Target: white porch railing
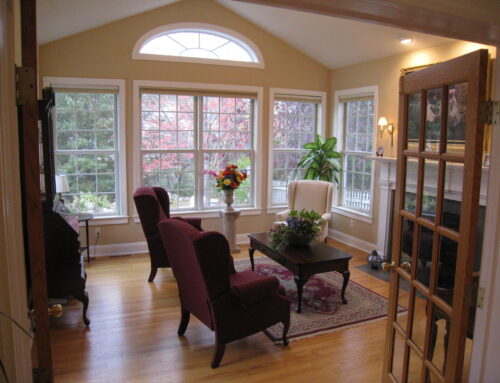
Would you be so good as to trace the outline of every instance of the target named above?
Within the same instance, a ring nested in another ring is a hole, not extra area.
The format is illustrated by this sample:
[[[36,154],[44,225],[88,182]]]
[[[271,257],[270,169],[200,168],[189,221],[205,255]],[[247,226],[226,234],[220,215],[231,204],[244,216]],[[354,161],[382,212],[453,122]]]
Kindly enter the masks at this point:
[[[344,206],[367,212],[370,210],[371,200],[370,191],[364,191],[352,189],[343,189],[343,204]]]

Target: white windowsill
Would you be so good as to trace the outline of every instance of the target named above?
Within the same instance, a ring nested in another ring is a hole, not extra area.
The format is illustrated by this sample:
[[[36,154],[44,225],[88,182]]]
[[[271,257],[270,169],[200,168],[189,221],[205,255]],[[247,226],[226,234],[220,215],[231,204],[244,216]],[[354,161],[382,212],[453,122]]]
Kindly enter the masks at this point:
[[[126,224],[129,222],[129,216],[94,216],[93,220],[89,220],[89,226],[105,225]],[[85,222],[80,222],[80,227],[85,226]]]
[[[373,222],[373,216],[356,211],[352,210],[343,207],[337,206],[332,207],[332,209],[333,213],[341,215],[354,219],[367,223],[372,224]]]
[[[277,213],[285,210],[288,209],[288,205],[284,205],[282,206],[274,206],[267,209],[266,208],[266,213],[269,214],[275,214]]]
[[[171,217],[182,217],[187,218],[191,217],[200,218],[216,218],[220,217],[219,212],[223,209],[215,209],[213,210],[205,210],[187,211],[171,212]],[[235,210],[239,210],[241,216],[252,216],[261,215],[264,209],[258,208],[235,208]],[[133,215],[133,222],[140,223],[140,219],[139,219],[138,215]]]

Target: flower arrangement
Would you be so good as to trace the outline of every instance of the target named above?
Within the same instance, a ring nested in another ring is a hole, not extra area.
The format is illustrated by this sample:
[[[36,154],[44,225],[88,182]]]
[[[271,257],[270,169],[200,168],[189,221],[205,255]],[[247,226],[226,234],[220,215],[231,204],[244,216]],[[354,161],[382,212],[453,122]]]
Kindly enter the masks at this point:
[[[220,170],[218,173],[214,171],[206,171],[205,174],[209,174],[215,177],[216,181],[216,185],[219,190],[234,190],[238,188],[243,181],[247,179],[247,174],[246,170],[238,170],[238,166],[233,164],[229,164],[224,170]]]
[[[291,211],[286,221],[286,224],[281,224],[270,231],[273,244],[277,246],[284,245],[307,246],[312,239],[320,233],[323,222],[320,215],[313,210],[309,211],[302,209],[300,212],[296,210]]]

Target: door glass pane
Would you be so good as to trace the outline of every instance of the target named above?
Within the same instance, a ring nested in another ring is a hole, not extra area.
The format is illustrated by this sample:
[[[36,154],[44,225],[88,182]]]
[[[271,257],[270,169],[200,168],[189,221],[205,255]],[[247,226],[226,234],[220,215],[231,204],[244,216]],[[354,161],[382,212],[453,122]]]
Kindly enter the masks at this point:
[[[445,168],[445,182],[442,213],[441,221],[441,225],[458,232],[459,231],[460,221],[461,197],[463,181],[463,164],[450,162],[447,162]]]
[[[449,86],[448,95],[447,137],[446,148],[446,152],[463,153],[465,148],[466,122],[467,90],[468,91],[467,83],[461,83]]]
[[[428,301],[425,296],[417,290],[415,291],[413,316],[412,331],[411,338],[422,352],[424,348],[425,339],[426,327],[428,308]]]
[[[407,310],[409,309],[409,300],[410,296],[409,291],[409,285],[407,281],[400,275],[398,275],[398,299],[397,304]],[[397,314],[396,321],[406,333],[407,330],[408,316],[408,311]]]
[[[431,325],[429,349],[429,360],[442,372],[444,372],[445,366],[445,362],[448,344],[449,332],[452,319],[435,305],[433,305],[433,311]]]
[[[400,265],[405,262],[412,262],[413,238],[414,237],[415,223],[407,218],[403,218],[402,222],[401,241],[401,248]]]
[[[440,245],[438,263],[438,268],[437,287],[436,294],[451,306],[453,297],[453,291],[455,279],[455,273],[458,247],[458,243],[444,236],[440,236]]]
[[[426,227],[420,226],[420,230],[418,252],[417,271],[416,275],[416,279],[428,287],[430,286],[430,282],[432,259],[432,253],[434,232]]]
[[[421,358],[410,348],[409,364],[408,369],[408,378],[407,382],[410,383],[420,383],[420,379],[422,372],[422,367],[423,363]]]
[[[415,214],[416,210],[416,187],[418,176],[418,159],[408,157],[407,160],[406,179],[405,184],[404,209]]]
[[[405,342],[404,338],[396,331],[394,329],[395,333],[394,339],[393,358],[392,370],[391,371],[394,377],[401,383],[403,382],[402,376],[404,360]]]
[[[426,112],[425,135],[425,150],[435,152],[439,151],[440,129],[441,116],[442,102],[442,89],[435,89],[427,91],[427,107]]]
[[[421,93],[415,93],[408,96],[408,137],[407,148],[409,149],[418,150],[419,145],[419,141],[421,114]]]
[[[437,191],[439,175],[439,170],[438,161],[426,159],[424,161],[423,195],[422,202],[422,210],[421,215],[425,218],[435,222],[436,207]]]

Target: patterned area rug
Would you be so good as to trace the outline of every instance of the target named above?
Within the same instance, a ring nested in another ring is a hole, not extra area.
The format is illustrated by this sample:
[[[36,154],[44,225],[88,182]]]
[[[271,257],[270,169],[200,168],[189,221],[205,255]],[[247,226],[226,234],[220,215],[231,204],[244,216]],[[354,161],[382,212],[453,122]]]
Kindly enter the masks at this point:
[[[297,298],[297,292],[292,273],[267,257],[257,257],[255,260],[256,272],[262,275],[273,275],[279,278],[281,285],[285,287],[287,296],[291,302],[291,323],[288,336],[291,341],[362,324],[376,320],[386,319],[388,303],[387,299],[351,280],[348,285],[345,293],[348,304],[342,304],[340,295],[343,278],[339,273],[333,272],[318,274],[310,278],[303,288],[302,313],[296,314]],[[273,341],[277,342],[281,341],[282,325],[278,324],[269,328],[265,332]],[[249,259],[236,259],[235,266],[238,271],[248,270],[251,268]],[[402,307],[398,311],[406,311]]]

